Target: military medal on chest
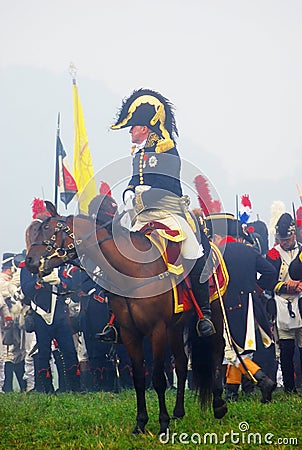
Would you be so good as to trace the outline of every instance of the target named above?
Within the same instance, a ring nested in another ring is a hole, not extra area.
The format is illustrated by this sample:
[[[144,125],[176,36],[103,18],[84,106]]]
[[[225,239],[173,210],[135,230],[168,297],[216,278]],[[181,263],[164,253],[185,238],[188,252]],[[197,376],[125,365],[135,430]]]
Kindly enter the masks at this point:
[[[155,155],[152,155],[149,159],[149,164],[150,168],[154,168],[157,165],[158,161]]]

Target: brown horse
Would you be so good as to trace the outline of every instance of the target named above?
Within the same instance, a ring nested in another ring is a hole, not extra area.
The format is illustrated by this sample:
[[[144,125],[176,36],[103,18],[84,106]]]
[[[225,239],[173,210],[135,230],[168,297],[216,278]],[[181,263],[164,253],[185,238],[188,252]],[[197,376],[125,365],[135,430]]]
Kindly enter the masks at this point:
[[[177,378],[177,392],[173,418],[180,418],[184,416],[184,393],[187,374],[187,357],[183,342],[184,327],[192,315],[191,311],[178,314],[174,314],[173,296],[170,275],[158,250],[143,233],[131,233],[119,225],[108,232],[108,223],[96,226],[95,221],[87,215],[60,217],[50,202],[46,203],[51,216],[40,222],[32,222],[26,233],[28,251],[26,258],[26,265],[29,270],[42,276],[51,272],[53,268],[68,262],[74,263],[80,254],[84,254],[102,268],[102,284],[110,293],[110,304],[120,326],[120,335],[132,362],[133,378],[137,401],[137,411],[136,424],[132,434],[144,433],[148,418],[145,396],[145,381],[144,358],[142,342],[145,335],[150,339],[153,353],[153,367],[152,384],[158,396],[160,433],[167,433],[170,419],[165,402],[166,381],[164,371],[165,350],[168,342],[175,359],[175,367]],[[226,403],[222,400],[221,367],[224,345],[222,334],[222,316],[218,305],[214,308],[213,321],[217,331],[213,338],[197,338],[195,327],[191,327],[190,340],[194,390],[198,395],[201,407],[206,409],[213,393],[213,405],[215,418],[222,418],[227,411]]]

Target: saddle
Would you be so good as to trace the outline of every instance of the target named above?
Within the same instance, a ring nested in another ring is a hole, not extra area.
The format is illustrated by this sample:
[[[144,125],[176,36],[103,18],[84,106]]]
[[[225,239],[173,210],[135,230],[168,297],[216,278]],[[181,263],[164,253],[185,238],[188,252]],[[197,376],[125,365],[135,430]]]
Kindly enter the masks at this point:
[[[173,275],[172,280],[172,286],[174,298],[174,312],[177,313],[189,310],[193,307],[191,296],[188,289],[191,287],[189,275],[185,274],[184,268],[181,262],[181,244],[185,237],[184,233],[180,230],[171,230],[166,226],[159,222],[150,222],[139,231],[144,233],[147,238],[157,247],[166,265],[168,271]],[[210,303],[224,295],[226,291],[229,280],[228,272],[222,255],[218,247],[210,241],[212,262],[212,272],[209,278],[209,299]],[[177,278],[182,276],[182,282]]]
[[[191,297],[188,291],[188,286],[190,286],[190,281],[188,275],[185,274],[185,271],[181,261],[181,243],[186,237],[182,230],[172,230],[162,223],[154,221],[144,225],[140,231],[157,247],[166,265],[168,272],[172,274],[171,281],[174,300],[174,312],[175,314],[192,309],[193,308]],[[179,277],[181,277],[181,281],[179,281]]]

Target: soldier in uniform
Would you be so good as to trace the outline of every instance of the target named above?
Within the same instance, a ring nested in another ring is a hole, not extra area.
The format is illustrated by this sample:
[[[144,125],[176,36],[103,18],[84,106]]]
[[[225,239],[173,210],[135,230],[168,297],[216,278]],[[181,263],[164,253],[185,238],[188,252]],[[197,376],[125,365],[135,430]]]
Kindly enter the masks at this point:
[[[3,387],[4,392],[13,392],[13,374],[15,374],[21,391],[25,391],[26,384],[23,378],[24,374],[25,344],[25,333],[20,326],[20,318],[22,309],[22,305],[19,299],[18,293],[18,289],[20,285],[19,271],[15,266],[14,261],[15,253],[7,253],[3,255],[2,268],[0,276],[0,292],[3,296],[9,310],[12,321],[7,323],[4,329],[3,344],[5,344],[5,350],[4,354],[5,364],[5,379]],[[7,327],[8,323],[10,323],[9,329]]]
[[[186,271],[189,275],[194,295],[203,315],[197,323],[197,331],[199,336],[211,336],[215,331],[210,316],[209,296],[207,283],[201,284],[199,280],[201,272],[204,266],[204,248],[195,235],[198,231],[193,218],[188,209],[188,197],[183,196],[180,178],[181,162],[175,141],[178,136],[178,132],[174,116],[174,107],[167,99],[157,92],[147,89],[140,89],[135,91],[123,103],[116,122],[110,129],[117,130],[129,127],[133,145],[132,150],[132,176],[128,185],[123,194],[123,198],[126,210],[131,211],[134,217],[132,223],[132,231],[139,231],[146,225],[154,222],[154,229],[157,222],[173,230],[181,230],[185,237],[182,243],[182,261]],[[114,338],[113,329],[109,327],[98,337],[105,339],[112,334]]]
[[[51,351],[51,345],[53,338],[57,341],[63,356],[66,389],[72,391],[80,391],[80,380],[78,374],[78,361],[72,334],[71,327],[67,315],[67,306],[65,302],[67,287],[62,267],[59,274],[58,269],[54,269],[51,274],[39,279],[38,275],[30,273],[25,266],[21,268],[21,287],[24,294],[30,301],[31,307],[34,311],[35,331],[37,339],[38,353],[37,361],[38,367],[38,375],[45,392],[48,393],[53,393],[52,375],[50,367]]]
[[[275,237],[277,244],[268,251],[267,258],[276,269],[278,276],[278,281],[274,287],[274,295],[276,310],[276,340],[278,340],[280,349],[280,360],[283,379],[284,389],[287,393],[296,392],[295,383],[294,379],[295,377],[294,362],[295,344],[299,349],[301,367],[302,365],[302,320],[299,308],[299,300],[302,290],[302,283],[301,278],[295,276],[296,274],[289,270],[292,261],[299,258],[299,253],[302,247],[297,243],[296,234],[296,224],[292,217],[289,213],[283,213],[280,217],[275,227],[276,231]],[[291,279],[292,274],[298,280]]]
[[[229,331],[226,335],[226,346],[225,357],[229,364],[226,376],[226,398],[236,399],[241,381],[242,373],[257,383],[262,393],[262,403],[271,402],[271,397],[275,384],[252,359],[253,353],[256,349],[256,325],[259,328],[263,343],[267,347],[272,344],[271,334],[266,317],[257,314],[257,323],[254,316],[254,300],[258,293],[258,286],[262,289],[271,289],[276,279],[276,272],[273,266],[261,256],[256,249],[238,241],[235,237],[237,233],[243,237],[242,232],[238,233],[238,225],[232,214],[218,213],[206,216],[206,226],[209,235],[221,251],[228,272],[229,280],[224,300],[227,322]],[[257,273],[261,274],[257,281]]]

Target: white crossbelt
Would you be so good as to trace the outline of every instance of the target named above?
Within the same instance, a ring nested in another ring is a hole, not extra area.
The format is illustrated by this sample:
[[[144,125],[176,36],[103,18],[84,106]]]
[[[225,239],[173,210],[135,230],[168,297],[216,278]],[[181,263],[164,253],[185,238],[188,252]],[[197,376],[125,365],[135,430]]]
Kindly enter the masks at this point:
[[[47,324],[50,325],[53,323],[54,314],[56,305],[57,297],[56,293],[53,292],[52,295],[50,312],[47,312],[37,305],[31,299],[31,308],[39,315],[40,315]],[[53,287],[53,290],[57,291],[57,287]]]

